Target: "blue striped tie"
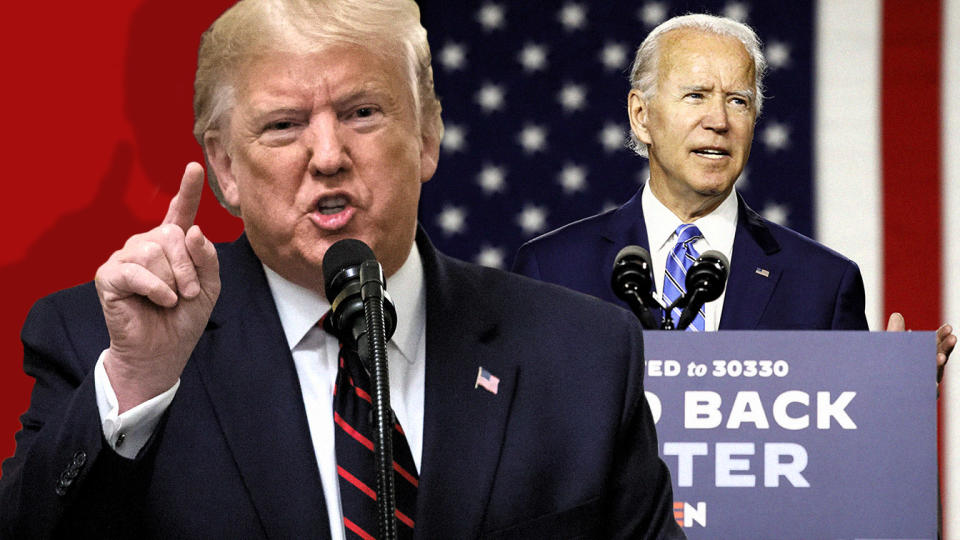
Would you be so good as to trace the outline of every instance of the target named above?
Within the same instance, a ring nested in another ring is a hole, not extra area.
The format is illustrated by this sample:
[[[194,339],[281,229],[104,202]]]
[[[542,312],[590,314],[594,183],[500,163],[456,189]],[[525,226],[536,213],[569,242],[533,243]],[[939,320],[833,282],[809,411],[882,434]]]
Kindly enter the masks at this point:
[[[702,235],[698,228],[692,224],[683,224],[678,227],[675,232],[677,239],[675,246],[667,258],[665,276],[663,284],[663,299],[668,306],[671,304],[685,292],[685,281],[688,270],[699,256],[693,245]],[[705,325],[705,315],[702,307],[687,329],[691,331],[704,331]],[[676,325],[681,313],[681,309],[673,308],[671,317]]]

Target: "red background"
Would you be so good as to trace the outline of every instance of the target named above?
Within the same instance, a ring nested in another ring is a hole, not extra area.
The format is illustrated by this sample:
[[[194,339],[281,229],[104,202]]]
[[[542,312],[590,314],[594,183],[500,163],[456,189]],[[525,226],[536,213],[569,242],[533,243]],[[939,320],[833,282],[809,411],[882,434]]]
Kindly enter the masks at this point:
[[[7,76],[0,90],[7,115],[4,143],[6,206],[0,217],[0,225],[6,244],[0,252],[0,280],[4,302],[0,332],[0,460],[13,454],[19,415],[28,407],[32,380],[23,374],[19,331],[31,304],[48,293],[93,279],[97,267],[133,233],[153,228],[162,218],[170,198],[176,191],[186,162],[203,160],[199,146],[192,137],[192,83],[200,34],[231,1],[145,0],[123,4],[118,2],[58,3],[55,8],[44,2],[15,3],[7,7],[2,39]],[[241,223],[223,210],[207,189],[196,221],[213,241],[233,240],[241,231]]]

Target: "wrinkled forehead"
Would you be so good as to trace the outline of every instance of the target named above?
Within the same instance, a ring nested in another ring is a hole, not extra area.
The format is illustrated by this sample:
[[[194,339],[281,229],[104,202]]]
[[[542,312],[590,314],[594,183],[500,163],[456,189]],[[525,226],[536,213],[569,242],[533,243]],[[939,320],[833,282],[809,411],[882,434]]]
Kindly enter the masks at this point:
[[[755,65],[746,48],[737,38],[704,30],[688,28],[682,28],[668,32],[662,36],[658,66],[658,78],[663,80],[679,72],[692,75],[696,73],[711,74],[719,74],[730,81],[748,85],[752,90],[756,80]]]
[[[322,46],[307,48],[293,48],[285,46],[268,47],[251,53],[237,63],[229,77],[237,99],[244,100],[253,93],[279,89],[310,92],[321,85],[347,81],[356,86],[388,86],[399,94],[409,94],[412,99],[414,90],[406,73],[402,57],[375,47],[342,42],[331,42]],[[346,58],[355,59],[351,62],[344,62]]]

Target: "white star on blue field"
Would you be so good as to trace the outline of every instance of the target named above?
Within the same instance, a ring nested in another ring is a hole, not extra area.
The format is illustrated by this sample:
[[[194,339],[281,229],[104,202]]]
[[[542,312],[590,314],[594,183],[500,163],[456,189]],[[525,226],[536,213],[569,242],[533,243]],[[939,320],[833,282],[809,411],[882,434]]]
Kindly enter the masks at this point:
[[[577,0],[546,3],[479,0],[420,0],[422,18],[432,49],[436,90],[441,99],[446,130],[436,176],[423,186],[419,219],[443,252],[488,266],[508,268],[522,242],[562,225],[623,204],[649,176],[647,161],[630,151],[626,101],[629,71],[637,45],[654,26],[673,16],[701,10],[724,15],[752,24],[763,40],[769,64],[763,116],[757,122],[750,160],[737,185],[749,205],[767,218],[812,236],[813,213],[811,140],[813,7],[808,3],[767,3],[756,1],[669,1]]]

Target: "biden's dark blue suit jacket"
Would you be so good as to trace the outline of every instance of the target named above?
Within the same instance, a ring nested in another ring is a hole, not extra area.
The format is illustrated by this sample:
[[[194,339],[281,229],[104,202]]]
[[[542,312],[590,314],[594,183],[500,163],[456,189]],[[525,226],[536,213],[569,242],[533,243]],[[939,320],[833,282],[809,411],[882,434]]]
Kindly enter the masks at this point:
[[[656,434],[643,391],[642,340],[630,313],[590,297],[514,275],[464,263],[438,254],[421,231],[417,241],[423,258],[427,292],[425,412],[415,535],[419,538],[683,537],[672,517],[671,477],[658,455]],[[88,284],[52,295],[35,304],[22,331],[25,371],[36,379],[29,410],[23,416],[15,456],[4,463],[0,489],[0,524],[3,538],[71,537],[190,538],[328,538],[329,533],[323,493],[295,368],[262,268],[244,236],[232,244],[218,246],[223,288],[208,325],[182,375],[180,389],[152,438],[136,460],[121,459],[104,442],[95,400],[93,365],[109,341],[93,285]],[[480,365],[501,379],[497,395],[474,386]]]
[[[719,329],[867,329],[864,307],[864,286],[858,267],[854,262],[816,242],[787,228],[769,222],[750,209],[738,195],[738,220],[731,259],[731,266]],[[528,242],[518,251],[513,269],[517,273],[570,288],[626,307],[613,293],[610,281],[615,255],[628,244],[650,249],[638,191],[631,200],[619,208],[575,222]]]

